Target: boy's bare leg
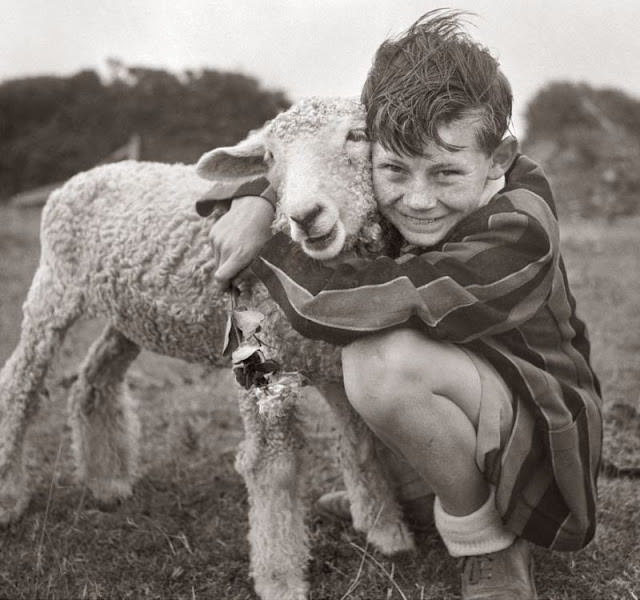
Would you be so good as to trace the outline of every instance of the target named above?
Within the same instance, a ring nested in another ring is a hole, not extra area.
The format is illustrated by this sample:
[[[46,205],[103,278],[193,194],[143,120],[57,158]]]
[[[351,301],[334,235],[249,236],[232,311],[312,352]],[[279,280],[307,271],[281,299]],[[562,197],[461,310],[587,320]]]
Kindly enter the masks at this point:
[[[533,565],[527,543],[505,528],[495,506],[494,495],[481,470],[483,461],[477,450],[482,434],[478,433],[484,403],[493,401],[483,393],[483,380],[478,366],[480,359],[452,344],[436,342],[412,330],[399,330],[369,336],[343,349],[343,370],[347,394],[352,404],[371,428],[388,446],[401,454],[425,480],[436,494],[435,510],[436,526],[451,555],[466,557],[462,577],[462,597],[466,600],[506,599],[531,600],[536,597],[532,573]],[[497,448],[507,434],[512,420],[510,400],[503,392],[493,408]],[[500,377],[495,373],[490,377],[502,384]],[[486,412],[482,422],[486,425]]]
[[[347,394],[354,407],[385,444],[401,454],[431,486],[446,511],[453,515],[469,514],[481,506],[488,498],[489,488],[476,462],[476,431],[480,409],[481,383],[476,369],[466,353],[453,345],[435,342],[414,331],[401,330],[371,336],[347,346],[343,352],[344,377]]]

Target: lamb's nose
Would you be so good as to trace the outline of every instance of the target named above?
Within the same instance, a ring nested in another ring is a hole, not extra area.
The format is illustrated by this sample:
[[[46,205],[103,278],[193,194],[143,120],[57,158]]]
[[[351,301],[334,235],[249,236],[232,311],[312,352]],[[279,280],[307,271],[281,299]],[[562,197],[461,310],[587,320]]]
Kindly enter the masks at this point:
[[[305,233],[309,233],[309,230],[313,224],[315,220],[324,210],[322,206],[317,205],[309,211],[301,215],[292,216],[290,217]]]

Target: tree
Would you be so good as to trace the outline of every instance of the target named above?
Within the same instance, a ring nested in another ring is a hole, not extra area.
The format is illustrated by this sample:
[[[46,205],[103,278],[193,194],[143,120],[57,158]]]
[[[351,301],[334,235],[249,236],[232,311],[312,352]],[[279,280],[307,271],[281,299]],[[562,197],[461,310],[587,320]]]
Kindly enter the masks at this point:
[[[595,89],[585,84],[554,82],[544,87],[533,99],[527,108],[527,135],[522,145],[525,151],[542,162],[552,182],[557,200],[559,213],[565,217],[602,217],[611,221],[621,216],[640,213],[640,102],[619,90],[607,89]]]
[[[85,70],[69,77],[34,77],[0,82],[0,190],[5,199],[16,192],[40,185],[63,180],[95,164],[127,141],[135,132],[143,138],[143,159],[170,162],[193,162],[204,152],[214,147],[232,144],[288,106],[289,102],[283,92],[264,89],[256,79],[245,75],[208,70],[176,74],[160,69],[126,66],[116,59],[109,59],[110,76],[103,81],[93,70]]]

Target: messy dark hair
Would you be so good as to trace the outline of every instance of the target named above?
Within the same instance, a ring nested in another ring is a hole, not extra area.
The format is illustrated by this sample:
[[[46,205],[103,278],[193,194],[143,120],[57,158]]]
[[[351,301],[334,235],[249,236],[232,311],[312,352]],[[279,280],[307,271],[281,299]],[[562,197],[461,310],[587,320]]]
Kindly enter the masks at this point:
[[[388,150],[402,155],[415,156],[421,155],[425,144],[432,141],[451,152],[459,148],[443,141],[438,132],[438,127],[468,116],[478,115],[477,141],[480,148],[489,154],[497,147],[510,124],[512,107],[512,94],[510,84],[499,68],[498,62],[485,47],[471,39],[462,27],[470,13],[447,9],[438,9],[425,14],[398,38],[386,40],[377,51],[362,92],[361,98],[367,109],[367,125],[370,136]]]

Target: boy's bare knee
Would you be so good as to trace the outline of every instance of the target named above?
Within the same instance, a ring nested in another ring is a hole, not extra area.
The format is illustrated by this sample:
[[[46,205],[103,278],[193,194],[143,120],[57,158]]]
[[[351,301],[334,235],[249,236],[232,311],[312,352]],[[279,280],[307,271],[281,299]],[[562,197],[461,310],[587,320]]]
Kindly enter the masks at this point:
[[[418,332],[406,329],[401,329],[376,334],[362,338],[343,348],[342,359],[345,376],[353,376],[361,383],[369,383],[372,387],[376,381],[386,387],[392,387],[394,380],[409,384],[417,378],[423,386],[425,380],[430,376],[429,357],[436,353],[439,343],[435,342]]]
[[[428,351],[425,345],[430,343],[428,339],[417,332],[409,330],[396,330],[367,336],[343,348],[342,357],[345,388],[350,401],[356,410],[369,422],[383,422],[393,418],[393,412],[401,407],[405,398],[413,396],[413,390],[428,394],[430,389],[429,370],[424,368],[423,355]]]

